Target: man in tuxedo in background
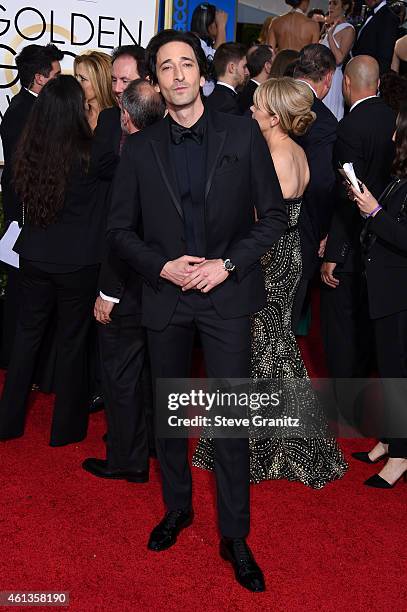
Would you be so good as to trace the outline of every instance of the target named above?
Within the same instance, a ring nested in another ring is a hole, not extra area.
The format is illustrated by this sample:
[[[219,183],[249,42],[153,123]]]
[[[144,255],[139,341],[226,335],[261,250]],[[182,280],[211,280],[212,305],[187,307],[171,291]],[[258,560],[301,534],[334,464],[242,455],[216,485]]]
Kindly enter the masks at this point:
[[[399,19],[387,4],[386,0],[365,0],[369,8],[367,12],[366,19],[358,33],[356,41],[352,50],[352,56],[355,57],[359,55],[369,55],[375,58],[379,65],[379,73],[380,75],[390,70],[395,44],[398,37],[399,25]]]
[[[137,45],[125,45],[114,49],[112,56],[112,87],[118,106],[105,109],[100,113],[94,135],[96,160],[99,167],[103,169],[101,176],[106,176],[105,168],[102,163],[105,162],[106,166],[113,169],[112,178],[120,156],[120,152],[127,134],[122,130],[120,105],[123,93],[131,81],[145,77],[145,50]]]
[[[146,421],[145,408],[140,387],[140,379],[145,357],[145,330],[141,326],[141,277],[131,268],[112,254],[108,253],[108,259],[102,264],[99,282],[103,294],[112,296],[105,306],[103,298],[98,298],[95,307],[96,320],[104,326],[99,329],[103,393],[108,424],[107,459],[88,458],[83,463],[83,468],[97,477],[115,479],[123,479],[133,482],[147,482],[149,469],[149,448]],[[165,111],[165,105],[160,94],[146,80],[138,79],[131,82],[123,93],[121,99],[122,130],[127,134],[133,134],[163,118]]]
[[[247,67],[250,77],[250,79],[242,90],[238,95],[237,102],[239,109],[242,114],[250,114],[250,109],[253,104],[253,99],[254,93],[258,86],[269,78],[273,59],[273,51],[271,47],[267,45],[256,45],[249,50],[247,54]]]
[[[292,329],[295,334],[306,298],[309,283],[318,268],[319,257],[329,226],[333,208],[333,193],[335,182],[335,175],[332,162],[333,149],[336,139],[337,121],[335,117],[322,101],[330,89],[333,75],[336,68],[336,62],[331,50],[321,44],[310,44],[301,51],[294,73],[295,78],[307,84],[313,93],[314,99],[312,110],[316,115],[316,119],[306,134],[295,139],[303,148],[307,157],[310,173],[310,181],[304,195],[299,221],[299,230],[301,242],[302,264],[302,275],[293,305],[292,318]]]
[[[84,468],[96,475],[107,478],[118,478],[135,471],[137,448],[131,449],[131,442],[137,434],[142,438],[139,428],[140,422],[138,406],[142,405],[147,417],[147,425],[150,453],[154,450],[151,375],[148,359],[144,346],[140,348],[140,342],[144,337],[140,328],[131,338],[128,333],[125,338],[120,336],[122,326],[131,319],[119,318],[132,299],[137,305],[137,291],[140,285],[134,276],[129,277],[128,267],[114,257],[107,248],[101,268],[99,283],[100,292],[95,304],[95,316],[100,323],[108,323],[113,308],[125,287],[127,294],[123,304],[116,311],[115,324],[103,325],[98,326],[99,350],[103,361],[105,354],[112,356],[112,344],[127,343],[126,348],[122,347],[123,355],[116,354],[117,368],[122,362],[121,357],[132,355],[132,359],[127,363],[130,376],[135,375],[134,381],[129,382],[124,371],[117,379],[109,373],[104,373],[101,382],[105,397],[103,398],[108,418],[107,449],[107,463],[100,459],[89,458]],[[119,161],[122,148],[128,134],[122,123],[121,101],[124,92],[131,83],[146,75],[145,66],[145,50],[137,45],[125,45],[115,49],[112,54],[112,88],[119,106],[106,109],[100,113],[94,136],[93,157],[101,173],[100,200],[110,200],[112,181]],[[122,421],[124,415],[129,419],[127,426],[128,430],[123,439],[123,443],[119,443],[121,427],[127,427]],[[139,373],[138,362],[143,354],[144,360],[142,371]],[[112,400],[113,396],[118,398],[117,406]],[[142,456],[138,459],[141,464],[146,462]],[[112,424],[114,425],[111,437],[109,430]],[[114,420],[116,410],[120,416]],[[101,362],[101,368],[105,371],[105,366]],[[137,402],[133,403],[136,392]],[[138,309],[133,313],[137,317]]]
[[[237,101],[237,89],[241,89],[245,84],[249,75],[247,67],[246,51],[246,47],[239,43],[223,43],[216,51],[213,61],[213,65],[217,80],[214,90],[205,100],[206,104],[209,109],[231,114],[240,115],[241,113]]]
[[[363,377],[367,375],[371,356],[372,336],[366,298],[365,283],[361,265],[360,235],[363,225],[363,220],[356,205],[348,196],[342,184],[343,178],[338,175],[335,203],[335,210],[325,250],[325,261],[320,269],[324,284],[321,294],[321,310],[322,334],[329,372],[333,378]],[[389,182],[394,152],[393,134],[395,129],[395,114],[377,94],[379,83],[379,66],[376,60],[369,56],[358,56],[348,63],[345,70],[343,84],[344,97],[351,111],[339,122],[338,136],[334,151],[334,162],[335,168],[346,162],[352,162],[358,179],[366,185],[375,198],[379,197]]]
[[[116,174],[107,237],[119,256],[143,276],[142,322],[147,328],[153,378],[184,378],[189,376],[195,328],[200,332],[208,377],[250,377],[250,315],[265,305],[265,287],[259,259],[286,230],[287,218],[281,192],[270,154],[256,122],[204,109],[200,93],[205,81],[206,60],[198,38],[190,33],[165,30],[152,38],[147,49],[147,64],[153,83],[157,83],[167,104],[168,114],[164,120],[128,138]],[[221,555],[232,563],[238,582],[250,591],[264,591],[264,578],[246,542],[249,526],[249,456],[248,439],[214,439],[219,522],[221,534]],[[167,513],[150,535],[148,549],[159,552],[174,545],[181,530],[191,524],[193,518],[191,473],[188,458],[188,439],[156,439]],[[135,231],[141,215],[143,226],[143,238]]]
[[[0,133],[2,141],[4,158],[4,166],[1,178],[2,199],[5,227],[15,220],[22,223],[22,204],[19,200],[12,186],[13,157],[32,108],[38,95],[46,83],[61,72],[60,62],[64,55],[55,45],[51,44],[44,46],[34,44],[24,47],[15,60],[21,85],[20,91],[12,98],[1,122]],[[8,364],[14,340],[16,325],[16,319],[18,304],[18,270],[8,265],[8,271],[3,318],[2,349],[1,361],[3,366]]]

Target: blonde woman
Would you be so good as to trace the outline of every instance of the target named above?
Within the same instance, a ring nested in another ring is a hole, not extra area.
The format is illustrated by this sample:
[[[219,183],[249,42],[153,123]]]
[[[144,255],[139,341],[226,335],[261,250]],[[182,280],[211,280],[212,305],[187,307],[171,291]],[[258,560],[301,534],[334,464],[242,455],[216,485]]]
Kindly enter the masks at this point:
[[[323,417],[318,414],[315,397],[308,381],[308,374],[291,328],[291,312],[302,270],[300,238],[297,226],[302,204],[302,198],[310,178],[307,160],[303,150],[291,137],[304,134],[315,119],[315,115],[311,110],[313,95],[308,85],[288,77],[270,79],[258,87],[254,95],[253,117],[258,123],[269,148],[287,208],[289,221],[287,231],[262,259],[267,299],[266,307],[254,315],[252,321],[252,360],[251,375],[253,379],[301,380],[305,383],[301,388],[302,393],[292,399],[296,401],[301,416],[317,415],[315,430],[319,432],[324,428]],[[298,480],[313,488],[321,488],[328,482],[342,476],[348,468],[334,438],[317,437],[313,438],[304,436],[294,438],[283,437],[262,439],[254,438],[250,440],[250,477],[252,482],[274,479]],[[213,447],[211,439],[200,439],[194,458],[194,465],[213,470]]]
[[[97,51],[92,51],[76,57],[74,61],[74,74],[81,86],[83,90],[86,102],[87,118],[92,131],[96,128],[99,114],[102,110],[117,105],[112,92],[111,57],[105,53]]]

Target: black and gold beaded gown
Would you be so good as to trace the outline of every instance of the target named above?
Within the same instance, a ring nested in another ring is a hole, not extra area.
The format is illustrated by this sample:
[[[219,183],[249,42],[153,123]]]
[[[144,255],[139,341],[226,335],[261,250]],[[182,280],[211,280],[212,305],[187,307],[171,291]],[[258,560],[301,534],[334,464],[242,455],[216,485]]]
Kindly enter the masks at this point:
[[[291,330],[291,312],[302,270],[300,239],[297,225],[303,198],[285,199],[288,215],[288,229],[280,239],[262,258],[261,262],[264,273],[267,301],[266,307],[252,317],[252,342],[251,375],[252,379],[303,379],[305,383],[309,377],[294,335]],[[321,488],[328,482],[342,477],[348,467],[334,437],[296,438],[282,437],[284,438],[250,438],[250,481],[257,483],[263,480],[278,479],[287,479],[291,481],[300,481],[313,488]],[[193,459],[193,465],[213,471],[213,443],[211,438],[200,438]],[[300,410],[314,413],[318,411],[316,398],[309,383],[309,390],[304,395],[306,401],[301,403]]]

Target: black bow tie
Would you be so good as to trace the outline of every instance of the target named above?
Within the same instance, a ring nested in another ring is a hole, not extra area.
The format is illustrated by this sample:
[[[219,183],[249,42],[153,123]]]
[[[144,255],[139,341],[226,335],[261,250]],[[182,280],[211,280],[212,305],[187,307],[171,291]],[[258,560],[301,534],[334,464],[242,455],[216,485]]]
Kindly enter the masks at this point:
[[[366,13],[365,20],[366,21],[367,19],[375,14],[374,9],[375,8],[369,8]]]
[[[201,144],[203,139],[203,127],[201,126],[190,128],[186,128],[172,121],[170,125],[171,133],[171,138],[173,143],[177,145],[183,142],[185,138],[189,138],[193,140],[199,144]]]

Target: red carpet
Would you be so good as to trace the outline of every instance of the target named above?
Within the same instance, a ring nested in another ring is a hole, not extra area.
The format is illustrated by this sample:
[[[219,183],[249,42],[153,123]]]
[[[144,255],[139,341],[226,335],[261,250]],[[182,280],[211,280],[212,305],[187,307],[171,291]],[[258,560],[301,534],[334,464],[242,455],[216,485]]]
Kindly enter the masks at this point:
[[[91,418],[88,440],[80,444],[59,449],[47,447],[51,411],[50,398],[34,393],[25,438],[0,444],[1,471],[0,544],[2,553],[0,563],[0,590],[69,591],[71,599],[69,609],[81,612],[104,611],[114,612],[166,610],[270,610],[274,612],[327,611],[355,612],[380,611],[405,612],[407,608],[406,568],[407,564],[405,526],[407,485],[400,483],[391,491],[378,491],[362,486],[363,480],[374,472],[373,468],[353,461],[345,478],[318,491],[309,490],[301,484],[278,481],[260,484],[252,488],[252,527],[250,542],[266,575],[268,591],[264,594],[250,594],[233,582],[231,567],[218,557],[213,478],[210,474],[194,468],[194,502],[196,517],[193,526],[183,532],[174,548],[159,554],[147,552],[146,545],[148,533],[163,513],[157,464],[153,462],[150,484],[143,485],[99,480],[84,473],[79,465],[88,456],[103,456],[104,416],[100,413]],[[309,339],[301,342],[311,374],[323,376],[317,330],[313,329]],[[353,450],[368,448],[368,442],[360,440],[342,443],[347,455]]]

